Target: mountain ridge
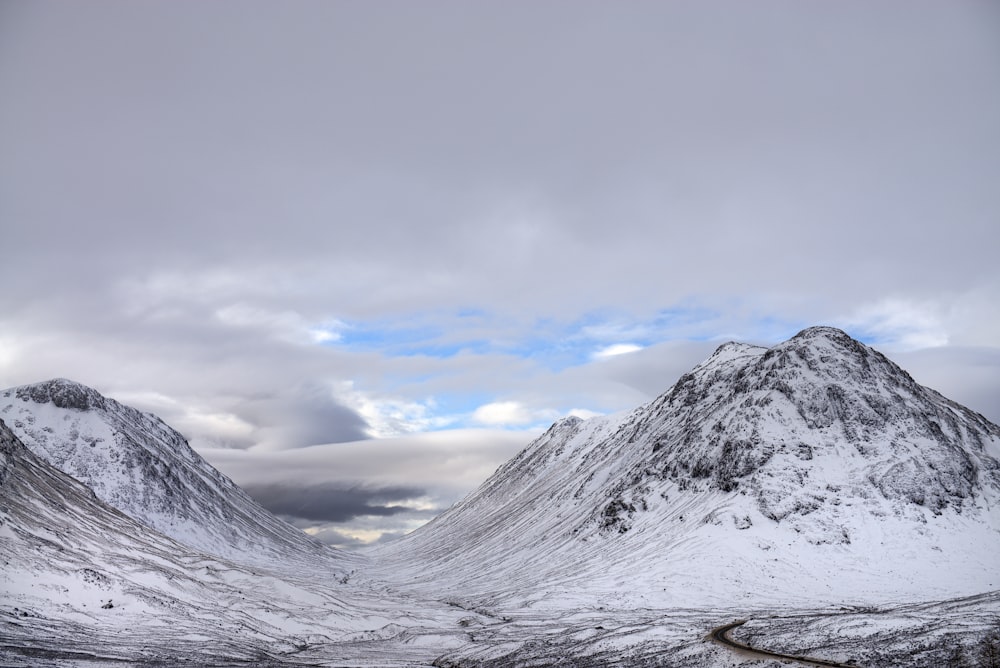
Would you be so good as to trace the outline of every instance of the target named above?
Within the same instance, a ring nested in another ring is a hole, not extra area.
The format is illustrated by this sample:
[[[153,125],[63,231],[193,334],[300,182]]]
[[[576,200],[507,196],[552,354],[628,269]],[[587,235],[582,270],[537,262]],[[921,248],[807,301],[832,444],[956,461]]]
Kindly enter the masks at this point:
[[[321,550],[298,531],[257,508],[230,480],[209,468],[167,424],[72,381],[57,379],[0,392],[0,561],[0,582],[10,598],[0,605],[4,665],[59,666],[119,661],[232,665],[547,665],[570,660],[581,665],[731,666],[728,651],[704,641],[706,632],[738,616],[750,643],[854,665],[937,666],[953,655],[957,637],[967,649],[995,624],[1000,588],[1000,427],[918,383],[882,354],[832,328],[810,328],[771,348],[729,342],[644,406],[613,415],[559,420],[457,505],[407,537],[352,558]],[[233,540],[248,553],[222,557],[218,544]],[[176,530],[182,519],[203,527],[202,533]],[[20,439],[17,430],[33,439],[38,457]],[[177,538],[151,527],[164,519]]]
[[[991,553],[955,529],[958,525],[1000,550],[1000,427],[919,384],[885,356],[831,327],[810,328],[771,348],[727,343],[649,404],[611,416],[557,422],[458,505],[401,540],[374,548],[373,555],[389,564],[382,574],[406,573],[417,589],[431,582],[482,600],[522,600],[532,604],[552,596],[524,595],[532,588],[556,588],[584,597],[588,586],[625,605],[689,601],[689,597],[754,598],[785,595],[835,602],[829,572],[851,572],[839,596],[858,601],[869,591],[884,599],[920,596],[919,578],[928,578],[949,559],[955,560],[942,590],[972,593],[990,585]],[[630,579],[649,591],[644,596],[618,596],[617,587]],[[430,565],[416,570],[407,554],[433,554]],[[919,564],[902,564],[900,554],[919,554]],[[645,573],[630,572],[629,560],[644,562]],[[713,592],[706,579],[724,580]]]

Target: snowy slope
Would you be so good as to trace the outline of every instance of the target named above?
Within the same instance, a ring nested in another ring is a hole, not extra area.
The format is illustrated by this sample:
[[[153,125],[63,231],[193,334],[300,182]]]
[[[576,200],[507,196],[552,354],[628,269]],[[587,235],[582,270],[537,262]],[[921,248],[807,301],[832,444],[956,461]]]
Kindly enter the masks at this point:
[[[52,381],[3,393],[0,435],[0,663],[13,666],[188,665],[580,666],[665,665],[690,668],[764,664],[707,640],[708,630],[740,618],[750,620],[732,634],[757,646],[864,666],[940,666],[961,652],[974,657],[987,633],[1000,628],[1000,427],[925,388],[881,355],[836,330],[815,327],[771,349],[728,343],[649,405],[614,416],[559,421],[460,504],[411,536],[356,558],[325,550],[260,508],[195,454],[166,424],[69,381]],[[17,439],[23,433],[38,457]]]
[[[426,603],[307,572],[296,574],[248,567],[197,552],[132,519],[97,499],[88,488],[31,453],[0,421],[0,663],[6,666],[190,665],[426,665],[443,650],[459,648],[465,641],[459,621],[470,614],[441,604]]]
[[[121,404],[79,383],[61,379],[9,389],[0,393],[0,417],[32,452],[89,486],[100,499],[133,518],[198,551],[244,563],[343,570],[351,568],[358,558],[323,545],[264,510],[234,483],[203,460],[179,434],[156,417]]]
[[[572,417],[558,422],[460,504],[406,538],[374,549],[382,577],[415,591],[454,597],[471,605],[566,607],[588,605],[626,608],[688,605],[868,604],[965,596],[1000,589],[1000,427],[917,383],[888,359],[836,329],[811,328],[770,349],[728,343],[650,404],[630,412],[583,421]]]

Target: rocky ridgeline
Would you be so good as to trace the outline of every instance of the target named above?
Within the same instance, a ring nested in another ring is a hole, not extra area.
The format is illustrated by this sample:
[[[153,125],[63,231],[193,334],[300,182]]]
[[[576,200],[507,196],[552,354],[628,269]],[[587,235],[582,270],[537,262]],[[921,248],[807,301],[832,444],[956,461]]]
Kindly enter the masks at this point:
[[[807,329],[788,341],[770,349],[724,344],[711,359],[687,374],[637,418],[626,438],[649,452],[631,473],[631,488],[659,480],[670,480],[683,489],[731,492],[745,487],[757,494],[763,514],[778,520],[791,512],[810,513],[825,498],[835,499],[828,475],[809,475],[828,457],[854,471],[852,488],[835,490],[843,494],[865,494],[874,491],[886,498],[928,507],[937,512],[949,506],[959,509],[981,484],[1000,489],[997,460],[987,453],[985,443],[1000,438],[1000,429],[981,416],[916,383],[911,376],[880,353],[829,327]],[[799,502],[777,504],[778,499],[792,493]]]

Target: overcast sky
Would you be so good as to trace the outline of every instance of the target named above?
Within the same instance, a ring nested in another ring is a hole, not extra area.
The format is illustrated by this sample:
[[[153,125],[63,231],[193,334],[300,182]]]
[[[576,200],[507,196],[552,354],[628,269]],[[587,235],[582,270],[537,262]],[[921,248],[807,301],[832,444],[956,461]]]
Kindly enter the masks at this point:
[[[0,0],[0,307],[0,387],[66,376],[166,419],[207,458],[274,510],[337,545],[351,546],[411,529],[465,494],[555,418],[623,410],[651,400],[726,339],[774,344],[813,324],[834,324],[892,356],[922,382],[1000,422],[1000,3],[984,1],[814,2],[552,2],[63,2]]]

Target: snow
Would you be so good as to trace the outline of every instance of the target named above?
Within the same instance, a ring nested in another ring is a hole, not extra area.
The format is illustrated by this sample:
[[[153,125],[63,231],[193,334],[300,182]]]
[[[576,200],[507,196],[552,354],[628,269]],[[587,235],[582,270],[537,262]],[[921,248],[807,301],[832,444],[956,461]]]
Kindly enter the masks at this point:
[[[271,515],[192,450],[183,437],[156,417],[136,411],[71,380],[60,379],[0,392],[0,417],[33,452],[90,487],[99,498],[120,511],[198,551],[250,564],[265,565],[284,563],[299,567],[324,561],[326,567],[346,571],[357,558],[325,546]]]
[[[404,539],[355,556],[324,550],[253,503],[240,489],[208,466],[167,425],[67,380],[11,389],[0,395],[0,454],[0,605],[5,665],[102,665],[113,660],[332,665],[601,665],[725,666],[760,662],[705,640],[708,630],[735,619],[750,620],[732,634],[755,646],[863,665],[940,665],[956,651],[968,651],[1000,621],[1000,427],[916,383],[892,362],[835,329],[814,327],[771,349],[728,343],[647,406],[608,417],[561,419],[458,505]]]
[[[6,428],[1,428],[0,443],[6,474],[2,488],[0,523],[7,538],[0,546],[0,558],[6,566],[0,573],[0,586],[5,593],[0,609],[5,645],[26,648],[49,647],[61,654],[76,653],[98,657],[148,661],[187,658],[198,663],[249,659],[296,654],[301,646],[334,642],[337,635],[363,632],[397,623],[454,628],[461,613],[441,603],[421,606],[420,615],[406,615],[407,599],[307,573],[297,576],[283,569],[265,571],[201,554],[111,509],[93,496],[86,487],[32,455]],[[38,665],[38,656],[30,652],[4,655],[4,661],[26,656],[25,665]],[[341,647],[332,654],[353,661],[356,649]]]

